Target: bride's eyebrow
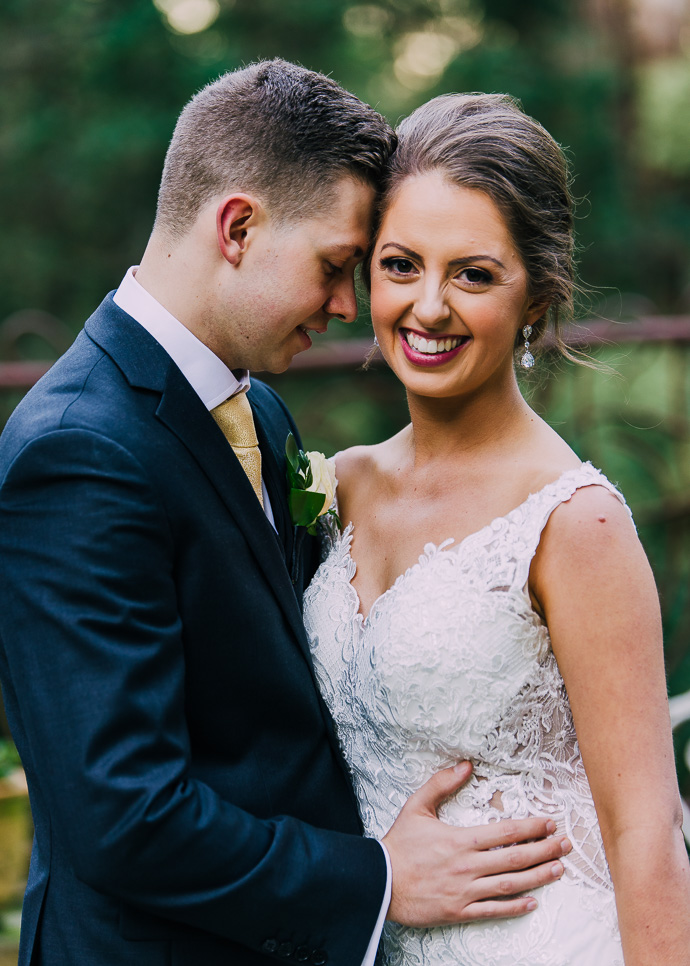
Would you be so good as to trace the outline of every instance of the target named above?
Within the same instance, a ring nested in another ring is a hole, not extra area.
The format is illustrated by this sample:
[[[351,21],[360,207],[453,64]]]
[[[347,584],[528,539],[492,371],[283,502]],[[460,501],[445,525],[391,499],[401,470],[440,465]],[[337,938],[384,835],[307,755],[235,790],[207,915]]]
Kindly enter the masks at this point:
[[[420,259],[421,257],[418,253],[398,243],[394,242],[388,242],[381,247],[381,253],[388,248],[395,248],[409,256],[413,258]]]
[[[487,261],[505,270],[505,267],[501,261],[491,256],[484,254],[478,254],[467,257],[455,259],[451,260],[448,264],[454,266],[463,266],[481,261]]]
[[[499,260],[490,255],[482,254],[478,254],[461,258],[453,259],[447,263],[452,266],[465,266],[480,261],[488,261],[505,270],[504,264]],[[395,242],[389,242],[380,247],[381,254],[388,248],[395,248],[412,258],[421,260],[421,256],[413,250],[405,246]]]

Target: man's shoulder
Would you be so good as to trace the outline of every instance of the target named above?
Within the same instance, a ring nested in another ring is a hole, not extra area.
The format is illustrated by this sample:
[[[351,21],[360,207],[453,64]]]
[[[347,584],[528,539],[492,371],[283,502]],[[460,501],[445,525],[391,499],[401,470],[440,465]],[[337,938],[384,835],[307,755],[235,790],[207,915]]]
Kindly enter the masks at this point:
[[[89,375],[102,359],[103,353],[86,337],[82,331],[68,350],[28,392],[13,411],[2,434],[0,445],[2,451],[59,428],[66,412],[84,391],[84,386]]]
[[[93,335],[93,321],[103,328],[111,323],[106,300],[86,322],[70,347],[20,401],[7,422],[0,439],[0,463],[11,461],[16,453],[33,440],[64,429],[100,430],[106,435],[120,436],[131,419],[130,407],[137,405],[136,396],[131,390],[130,383],[119,362]],[[135,354],[131,346],[125,349],[131,356]]]

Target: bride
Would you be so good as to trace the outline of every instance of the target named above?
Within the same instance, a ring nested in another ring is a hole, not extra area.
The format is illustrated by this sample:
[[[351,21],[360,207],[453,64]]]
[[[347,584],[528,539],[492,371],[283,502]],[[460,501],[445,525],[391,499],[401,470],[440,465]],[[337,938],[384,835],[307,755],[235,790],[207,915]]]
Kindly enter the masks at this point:
[[[504,817],[551,816],[573,844],[562,880],[538,893],[539,909],[525,919],[420,928],[398,926],[395,920],[417,921],[393,891],[381,954],[385,963],[473,966],[679,966],[690,963],[690,872],[683,840],[666,697],[659,613],[653,579],[622,495],[597,469],[582,461],[527,404],[518,390],[514,362],[533,365],[532,347],[572,304],[572,212],[565,161],[553,139],[506,96],[478,94],[437,97],[402,122],[370,262],[372,318],[381,353],[407,390],[411,424],[381,445],[354,448],[337,456],[339,515],[346,529],[329,533],[325,558],[305,596],[305,617],[319,683],[336,723],[367,834],[380,838],[398,863],[405,862],[405,843],[388,831],[407,798],[435,772],[466,757],[473,763],[473,778],[438,813],[448,824],[478,826]]]

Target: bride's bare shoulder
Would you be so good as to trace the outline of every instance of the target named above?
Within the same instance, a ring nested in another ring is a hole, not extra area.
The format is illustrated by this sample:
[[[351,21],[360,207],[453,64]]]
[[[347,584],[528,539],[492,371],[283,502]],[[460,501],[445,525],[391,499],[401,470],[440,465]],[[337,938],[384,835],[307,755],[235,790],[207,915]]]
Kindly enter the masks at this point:
[[[363,445],[355,446],[340,452],[336,458],[336,473],[338,480],[339,489],[348,488],[354,483],[370,476],[376,470],[377,462],[377,451],[380,444],[374,445]]]
[[[377,444],[355,446],[338,453],[336,459],[336,473],[338,481],[339,492],[369,487],[384,475],[393,458],[399,442],[397,436]]]

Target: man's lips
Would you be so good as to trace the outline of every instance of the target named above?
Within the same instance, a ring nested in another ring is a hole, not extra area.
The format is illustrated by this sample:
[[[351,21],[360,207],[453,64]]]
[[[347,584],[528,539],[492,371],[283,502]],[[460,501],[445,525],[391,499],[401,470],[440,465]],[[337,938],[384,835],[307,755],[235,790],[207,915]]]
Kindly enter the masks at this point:
[[[445,334],[430,338],[429,335],[422,335],[412,330],[403,328],[399,332],[399,337],[403,351],[407,359],[416,365],[430,367],[442,365],[456,357],[471,340],[469,336]]]
[[[315,327],[309,327],[301,325],[296,328],[299,333],[305,350],[311,347],[312,341],[310,333],[323,334],[327,331],[327,326]]]

